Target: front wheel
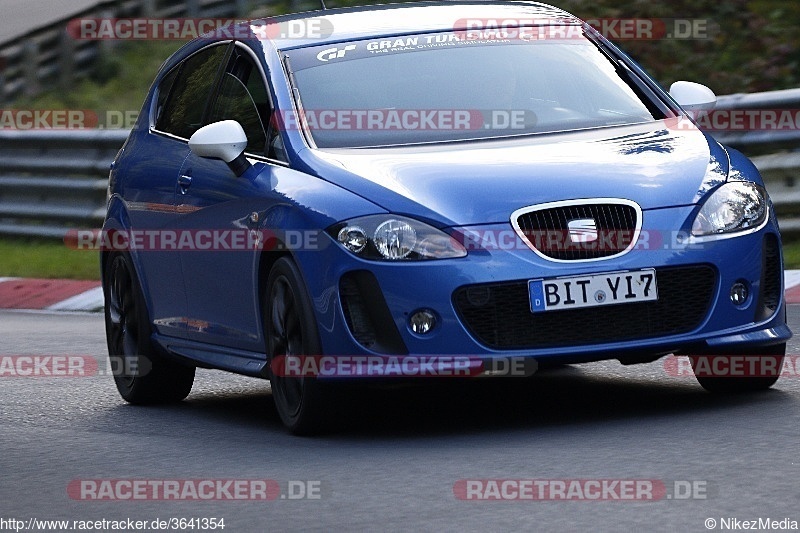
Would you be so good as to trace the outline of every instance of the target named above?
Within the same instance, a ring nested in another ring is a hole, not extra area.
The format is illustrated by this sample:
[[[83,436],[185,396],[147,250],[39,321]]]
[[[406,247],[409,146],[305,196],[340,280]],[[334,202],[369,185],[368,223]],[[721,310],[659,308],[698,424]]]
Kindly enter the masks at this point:
[[[298,268],[291,259],[284,257],[276,261],[270,272],[263,301],[267,357],[271,367],[270,380],[275,407],[284,425],[295,435],[311,435],[328,428],[331,422],[331,414],[329,409],[330,389],[313,376],[287,376],[279,370],[280,364],[273,364],[277,359],[295,356],[321,356],[321,346],[312,305]]]
[[[785,355],[786,343],[766,347],[732,350],[722,355],[694,355],[689,357],[697,380],[704,389],[716,393],[738,393],[765,390],[773,386],[780,376]]]

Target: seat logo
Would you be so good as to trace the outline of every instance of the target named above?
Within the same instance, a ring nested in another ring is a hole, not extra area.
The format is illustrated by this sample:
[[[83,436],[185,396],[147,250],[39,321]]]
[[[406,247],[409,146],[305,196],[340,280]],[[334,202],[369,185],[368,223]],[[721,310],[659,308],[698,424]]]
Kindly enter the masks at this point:
[[[567,223],[570,240],[574,243],[588,243],[596,241],[598,238],[598,232],[595,220],[590,218],[572,220]]]
[[[323,50],[317,54],[317,58],[319,61],[326,62],[332,59],[336,59],[344,57],[347,51],[351,51],[356,49],[356,45],[348,45],[341,49],[336,47]]]

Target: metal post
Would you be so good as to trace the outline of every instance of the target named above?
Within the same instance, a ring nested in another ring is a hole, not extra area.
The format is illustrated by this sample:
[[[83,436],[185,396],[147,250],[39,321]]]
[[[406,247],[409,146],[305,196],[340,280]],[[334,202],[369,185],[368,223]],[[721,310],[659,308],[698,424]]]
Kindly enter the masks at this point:
[[[34,96],[40,93],[40,86],[38,72],[38,65],[39,61],[38,57],[39,48],[38,44],[34,38],[29,37],[24,40],[22,55],[23,55],[22,65],[24,81],[24,85],[23,92],[29,96]]]
[[[74,57],[77,46],[74,38],[67,33],[66,28],[63,28],[59,37],[60,44],[59,57],[59,81],[62,87],[68,88],[75,79],[74,73],[76,68],[76,63]]]

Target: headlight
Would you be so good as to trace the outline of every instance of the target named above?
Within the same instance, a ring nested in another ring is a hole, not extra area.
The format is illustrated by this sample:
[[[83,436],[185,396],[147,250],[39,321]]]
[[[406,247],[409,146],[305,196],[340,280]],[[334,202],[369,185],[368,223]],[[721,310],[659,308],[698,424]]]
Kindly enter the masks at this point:
[[[767,198],[765,190],[756,184],[748,182],[728,182],[720,187],[708,198],[695,219],[692,228],[692,235],[698,237],[735,233],[757,228],[765,222],[767,217]]]
[[[392,215],[372,215],[338,223],[330,227],[327,231],[340,245],[358,257],[374,260],[401,261],[459,258],[467,255],[466,249],[450,235],[427,224],[407,217]]]

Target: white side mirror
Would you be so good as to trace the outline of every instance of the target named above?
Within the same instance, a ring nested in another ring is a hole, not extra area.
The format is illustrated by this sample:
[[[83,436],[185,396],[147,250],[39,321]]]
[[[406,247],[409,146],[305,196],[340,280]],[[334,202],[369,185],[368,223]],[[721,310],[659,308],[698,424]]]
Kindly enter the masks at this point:
[[[245,173],[251,164],[244,155],[244,150],[247,146],[247,137],[241,124],[233,120],[224,120],[203,127],[196,131],[189,141],[189,149],[195,154],[201,157],[209,157],[225,161],[237,177]]]
[[[248,142],[246,135],[242,127],[236,120],[226,120],[207,125],[196,131],[189,140],[189,146],[192,152],[200,157],[220,159],[229,165],[236,175],[241,176],[249,168],[250,164],[244,156],[244,151]]]
[[[221,159],[228,164],[242,154],[247,144],[247,137],[242,127],[237,121],[227,120],[210,124],[199,129],[190,137],[189,144],[191,151],[201,157]]]
[[[685,81],[677,81],[671,85],[669,93],[683,109],[691,114],[695,115],[699,113],[711,111],[715,107],[717,99],[715,94],[711,89],[704,85],[697,83]]]

